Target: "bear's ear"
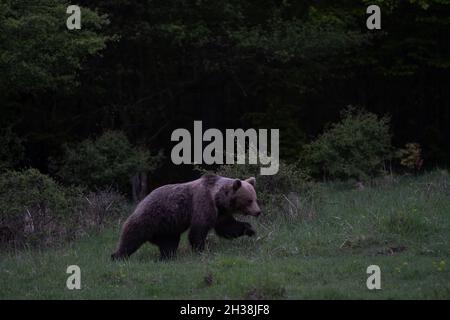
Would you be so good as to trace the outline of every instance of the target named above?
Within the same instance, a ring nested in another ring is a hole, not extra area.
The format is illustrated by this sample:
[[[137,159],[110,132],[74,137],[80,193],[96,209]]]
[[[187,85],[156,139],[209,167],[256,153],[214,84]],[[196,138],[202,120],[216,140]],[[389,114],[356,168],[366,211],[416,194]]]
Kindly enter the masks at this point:
[[[237,179],[235,181],[234,179],[233,186],[233,191],[237,191],[241,186],[241,180]]]
[[[251,177],[245,180],[245,181],[252,185],[254,188],[256,184],[256,179],[253,177]]]

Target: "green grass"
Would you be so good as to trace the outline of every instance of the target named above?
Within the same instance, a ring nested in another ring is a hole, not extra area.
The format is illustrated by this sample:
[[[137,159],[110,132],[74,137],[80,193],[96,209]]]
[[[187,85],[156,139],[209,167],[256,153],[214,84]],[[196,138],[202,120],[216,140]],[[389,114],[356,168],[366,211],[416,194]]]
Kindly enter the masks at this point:
[[[296,216],[288,218],[283,210],[272,208],[266,216],[254,221],[259,235],[255,238],[244,238],[231,241],[220,239],[213,234],[208,237],[208,250],[202,256],[192,253],[184,236],[176,259],[168,262],[159,262],[157,248],[147,244],[126,262],[112,262],[108,259],[118,239],[118,226],[95,234],[90,234],[75,242],[56,248],[0,253],[0,299],[39,299],[450,299],[450,179],[445,171],[437,171],[420,177],[404,177],[393,180],[380,179],[361,191],[344,184],[329,184],[321,186],[321,194],[312,219],[303,219],[301,212]],[[74,264],[80,266],[82,290],[70,290],[66,289],[66,267]],[[368,290],[366,268],[374,264],[381,267],[381,290]]]

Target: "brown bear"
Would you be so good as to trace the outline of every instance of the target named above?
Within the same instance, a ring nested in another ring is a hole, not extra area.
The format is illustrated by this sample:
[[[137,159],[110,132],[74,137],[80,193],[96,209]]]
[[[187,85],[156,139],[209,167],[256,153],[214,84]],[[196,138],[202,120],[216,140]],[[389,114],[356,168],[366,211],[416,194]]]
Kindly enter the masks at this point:
[[[211,174],[207,174],[196,180],[184,183],[165,185],[154,190],[139,203],[135,210],[124,223],[119,243],[116,252],[111,255],[112,260],[129,257],[133,253],[145,242],[149,241],[159,247],[161,259],[169,258],[175,255],[180,239],[180,235],[189,228],[189,241],[193,249],[199,251],[203,250],[208,232],[213,228],[217,235],[229,239],[239,237],[244,235],[253,236],[255,232],[249,223],[234,220],[233,214],[240,213],[245,215],[258,216],[261,212],[255,190],[255,178],[250,178],[245,180],[233,179]]]

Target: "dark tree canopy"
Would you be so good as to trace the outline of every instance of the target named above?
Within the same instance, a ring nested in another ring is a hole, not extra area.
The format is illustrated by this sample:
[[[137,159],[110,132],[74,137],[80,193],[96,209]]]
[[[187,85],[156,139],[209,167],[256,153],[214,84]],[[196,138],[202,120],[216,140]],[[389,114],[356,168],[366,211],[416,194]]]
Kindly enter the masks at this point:
[[[18,157],[1,167],[15,168],[34,166],[47,173],[49,159],[63,156],[63,145],[94,138],[109,130],[123,131],[133,145],[150,150],[153,155],[162,150],[168,155],[171,149],[170,134],[176,128],[191,128],[194,120],[203,120],[204,127],[229,128],[280,128],[280,156],[287,161],[295,164],[301,157],[306,145],[320,135],[328,124],[339,121],[340,111],[350,105],[360,106],[381,117],[390,115],[393,146],[398,149],[408,143],[420,143],[427,166],[448,165],[450,158],[448,145],[450,113],[449,101],[450,67],[450,0],[313,1],[163,0],[146,1],[116,0],[81,1],[83,28],[77,31],[69,31],[65,26],[67,2],[55,0],[33,1],[4,0],[0,5],[0,90],[2,94],[2,128],[7,128],[8,137],[0,141],[6,145],[11,141],[19,141]],[[369,4],[378,4],[382,11],[382,29],[370,31],[366,27],[366,9]],[[183,173],[168,162],[156,172],[162,182],[182,179]]]

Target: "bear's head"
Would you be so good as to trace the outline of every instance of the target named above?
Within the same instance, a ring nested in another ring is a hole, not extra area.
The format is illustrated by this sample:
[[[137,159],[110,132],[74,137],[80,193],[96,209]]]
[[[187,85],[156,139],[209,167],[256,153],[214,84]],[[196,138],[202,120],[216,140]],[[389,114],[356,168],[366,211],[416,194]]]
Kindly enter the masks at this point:
[[[253,177],[243,180],[235,179],[232,184],[230,195],[231,198],[230,201],[231,210],[239,212],[245,215],[258,216],[261,214],[261,210],[257,202],[257,196],[255,190],[256,179]]]

